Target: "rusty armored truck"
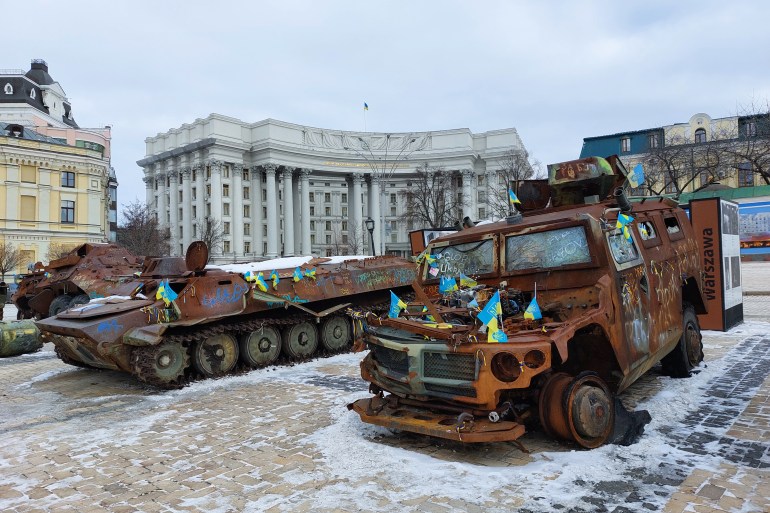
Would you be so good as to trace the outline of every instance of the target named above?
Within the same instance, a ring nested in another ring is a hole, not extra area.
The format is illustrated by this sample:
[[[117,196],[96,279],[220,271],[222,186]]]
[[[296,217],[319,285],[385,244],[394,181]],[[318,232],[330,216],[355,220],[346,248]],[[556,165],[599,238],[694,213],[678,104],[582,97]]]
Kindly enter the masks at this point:
[[[142,282],[129,295],[92,300],[89,304],[73,308],[37,323],[44,337],[54,343],[57,355],[65,362],[73,365],[118,370],[133,374],[141,381],[164,388],[177,388],[196,378],[222,376],[238,368],[252,368],[272,364],[283,354],[290,359],[299,360],[313,356],[320,344],[329,354],[348,348],[352,338],[352,324],[347,309],[387,307],[389,289],[406,291],[417,277],[415,263],[408,260],[389,256],[362,258],[343,257],[306,259],[286,258],[248,264],[206,267],[209,252],[203,242],[191,244],[184,261],[186,269],[169,273],[145,267],[141,275]]]
[[[653,198],[630,204],[623,190],[630,175],[616,156],[604,159],[596,157],[549,166],[549,179],[532,187],[535,208],[497,223],[479,225],[432,241],[424,252],[416,303],[396,302],[387,317],[366,313],[361,340],[369,350],[360,367],[373,395],[348,405],[366,422],[395,429],[465,442],[516,441],[528,427],[540,425],[550,435],[591,449],[608,441],[615,422],[615,397],[657,363],[671,376],[686,377],[703,360],[702,343],[696,314],[705,313],[697,245],[686,213],[669,199]]]
[[[138,257],[120,245],[109,243],[91,243],[78,246],[63,257],[52,261],[46,266],[37,265],[34,270],[23,278],[11,300],[17,307],[18,319],[36,318],[40,319],[57,314],[71,307],[88,303],[91,299],[114,295],[127,295],[138,286],[136,273],[141,272],[144,262],[144,257]]]

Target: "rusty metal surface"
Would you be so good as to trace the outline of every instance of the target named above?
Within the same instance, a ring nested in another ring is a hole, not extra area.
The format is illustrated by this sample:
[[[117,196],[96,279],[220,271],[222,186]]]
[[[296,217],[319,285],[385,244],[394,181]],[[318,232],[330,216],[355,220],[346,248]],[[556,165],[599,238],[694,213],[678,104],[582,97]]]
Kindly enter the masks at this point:
[[[344,349],[352,340],[352,321],[342,309],[387,305],[389,290],[405,291],[416,278],[415,263],[398,257],[382,256],[334,263],[329,259],[313,259],[297,268],[283,268],[257,273],[237,272],[214,268],[197,271],[179,267],[174,259],[166,259],[172,274],[159,274],[162,266],[146,264],[129,298],[112,298],[104,302],[94,302],[37,322],[40,328],[67,359],[93,367],[112,368],[132,373],[148,383],[166,387],[178,386],[197,376],[214,376],[230,370],[233,358],[239,359],[241,367],[269,364],[280,349],[291,359],[308,358],[321,346],[331,352]],[[201,248],[192,247],[191,267],[199,268]],[[275,328],[281,338],[261,336],[267,326]]]
[[[359,345],[370,350],[361,364],[361,374],[376,393],[414,402],[415,413],[459,408],[477,423],[509,403],[501,420],[538,424],[555,437],[592,449],[606,442],[614,423],[614,395],[621,392],[662,359],[666,371],[681,370],[677,354],[699,354],[700,334],[692,323],[683,337],[684,310],[703,311],[702,274],[692,227],[684,211],[670,201],[653,199],[634,204],[626,234],[616,226],[620,211],[613,199],[591,204],[564,205],[525,214],[520,222],[482,225],[434,240],[427,248],[415,294],[417,299],[395,317],[363,315]],[[586,174],[591,182],[579,192],[593,192],[625,178],[625,171],[617,168],[617,160],[574,162],[574,175]],[[356,410],[366,422],[444,437],[439,431],[383,408],[373,416],[357,405]],[[487,327],[477,316],[496,291],[500,293],[502,313],[497,320],[508,340],[488,343]],[[579,189],[569,175],[569,164],[552,168],[557,180]],[[472,280],[454,290],[440,292],[442,281],[453,277],[459,285],[463,276]],[[495,441],[497,436],[482,431],[464,441]],[[543,317],[526,318],[524,312],[534,301]],[[684,373],[699,362],[690,358]]]

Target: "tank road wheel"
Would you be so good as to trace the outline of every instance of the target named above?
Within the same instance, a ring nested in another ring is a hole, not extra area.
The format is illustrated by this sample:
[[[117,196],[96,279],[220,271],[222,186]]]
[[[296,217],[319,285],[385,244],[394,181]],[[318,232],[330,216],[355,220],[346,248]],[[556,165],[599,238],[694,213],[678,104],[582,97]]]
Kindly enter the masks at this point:
[[[337,315],[326,318],[321,325],[321,343],[326,350],[333,353],[341,351],[348,346],[352,338],[350,321],[346,317]]]
[[[197,370],[207,377],[214,377],[223,375],[231,371],[237,363],[239,355],[239,348],[235,338],[228,334],[221,333],[207,338],[196,344],[193,351],[193,364]]]
[[[585,448],[595,448],[605,443],[612,434],[615,420],[614,398],[606,384],[599,376],[591,372],[584,372],[574,378],[564,373],[558,373],[551,376],[542,389],[539,401],[539,410],[541,423],[548,434],[555,437],[574,441]]]
[[[240,357],[242,362],[251,367],[263,367],[275,362],[279,355],[281,350],[281,336],[279,332],[276,328],[270,326],[266,326],[262,328],[241,336],[239,341]]]
[[[304,321],[297,324],[286,327],[283,331],[283,351],[289,358],[296,359],[300,359],[308,357],[314,353],[318,346],[318,333],[315,325],[310,322]]]
[[[182,383],[185,372],[189,366],[189,356],[187,348],[178,343],[165,341],[155,346],[148,346],[136,347],[132,353],[133,371],[140,380],[149,384],[164,388],[172,388],[178,386]]]
[[[682,378],[689,377],[693,368],[703,361],[703,349],[702,338],[696,315],[694,309],[691,305],[685,305],[683,313],[683,332],[679,341],[673,350],[662,359],[662,364],[664,373],[675,378]]]
[[[49,307],[49,316],[54,317],[59,313],[64,311],[68,309],[74,297],[64,294],[66,295],[61,295],[54,298]]]

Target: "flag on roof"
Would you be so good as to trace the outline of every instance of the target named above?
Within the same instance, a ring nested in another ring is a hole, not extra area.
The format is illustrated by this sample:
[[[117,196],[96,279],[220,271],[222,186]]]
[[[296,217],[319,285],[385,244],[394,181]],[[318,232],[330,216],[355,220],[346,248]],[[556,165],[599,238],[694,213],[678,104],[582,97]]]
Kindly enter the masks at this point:
[[[398,317],[401,311],[407,307],[407,304],[391,291],[390,290],[391,298],[391,302],[390,309],[388,315],[389,318],[394,318]]]
[[[487,328],[488,342],[508,342],[507,336],[501,328],[502,322],[502,309],[499,290],[497,290],[477,316]]]
[[[364,104],[364,110],[367,111],[368,111],[369,108],[367,103],[365,101]]]

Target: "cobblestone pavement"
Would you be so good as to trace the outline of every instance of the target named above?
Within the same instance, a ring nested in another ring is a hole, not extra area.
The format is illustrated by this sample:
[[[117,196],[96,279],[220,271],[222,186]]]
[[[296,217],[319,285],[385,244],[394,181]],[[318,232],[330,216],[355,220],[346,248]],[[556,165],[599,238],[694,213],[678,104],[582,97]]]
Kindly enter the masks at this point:
[[[358,375],[359,355],[346,354],[287,367],[264,369],[225,379],[199,382],[178,391],[161,391],[142,385],[122,373],[71,368],[56,359],[49,344],[39,353],[0,360],[0,512],[62,511],[171,512],[288,511],[596,511],[739,512],[770,511],[770,323],[753,321],[728,333],[705,332],[706,365],[696,377],[672,381],[653,369],[620,398],[628,408],[649,408],[654,418],[641,440],[631,447],[607,446],[588,452],[554,442],[534,431],[521,439],[531,454],[523,453],[510,443],[468,447],[363,425],[344,405],[367,393]]]

